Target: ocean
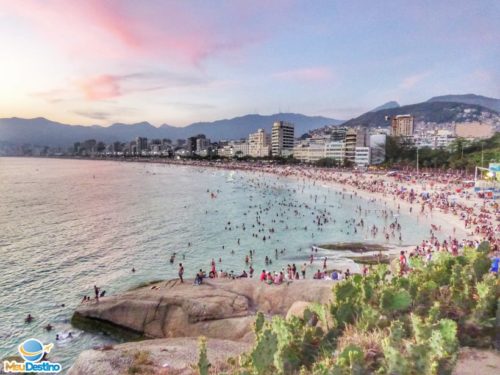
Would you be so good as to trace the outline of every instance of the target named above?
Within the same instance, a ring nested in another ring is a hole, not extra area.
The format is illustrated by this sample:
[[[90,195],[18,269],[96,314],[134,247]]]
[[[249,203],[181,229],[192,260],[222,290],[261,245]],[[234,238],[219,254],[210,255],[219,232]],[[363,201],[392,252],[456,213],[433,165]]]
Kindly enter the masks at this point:
[[[33,337],[45,342],[56,343],[49,360],[62,363],[66,370],[81,351],[99,345],[116,342],[114,337],[79,331],[70,325],[72,313],[85,295],[93,296],[93,286],[97,285],[109,295],[123,291],[149,281],[177,277],[177,266],[180,261],[185,265],[185,277],[192,278],[200,268],[209,271],[212,258],[216,260],[218,269],[238,273],[247,268],[244,257],[254,250],[253,265],[258,275],[262,269],[278,270],[293,262],[298,266],[308,260],[312,245],[341,242],[365,242],[395,245],[411,245],[417,243],[429,233],[424,221],[401,213],[397,218],[402,227],[402,241],[396,236],[386,241],[381,229],[395,220],[393,216],[383,219],[381,212],[388,209],[383,202],[374,202],[318,184],[258,173],[149,163],[31,158],[0,158],[0,258],[3,266],[0,275],[0,358],[17,354],[17,346],[25,339]],[[352,271],[359,271],[359,267],[344,257],[345,252],[320,251],[316,257],[329,256],[328,268],[350,267]],[[379,227],[379,234],[373,239],[368,228],[375,224]],[[356,227],[349,220],[362,218],[365,227]],[[322,262],[318,258],[317,264],[307,270],[309,278]],[[23,322],[28,312],[36,318],[29,325]],[[43,327],[50,323],[55,328],[47,333]],[[265,266],[265,255],[273,260],[272,265]],[[177,253],[174,264],[169,263],[172,253]],[[55,334],[60,334],[63,340],[55,342]],[[71,330],[74,338],[65,338]],[[322,225],[316,225],[319,215]]]

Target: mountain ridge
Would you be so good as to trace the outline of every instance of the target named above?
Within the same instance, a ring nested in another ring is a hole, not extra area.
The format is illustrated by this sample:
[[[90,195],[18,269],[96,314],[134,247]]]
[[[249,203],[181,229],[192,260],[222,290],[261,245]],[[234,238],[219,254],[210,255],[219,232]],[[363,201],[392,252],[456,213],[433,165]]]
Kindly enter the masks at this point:
[[[448,95],[436,96],[429,99],[427,102],[454,102],[468,104],[478,105],[495,111],[500,113],[500,99],[473,94],[450,94]]]
[[[481,121],[485,119],[492,119],[496,122],[500,123],[500,113],[479,105],[451,102],[434,101],[432,102],[427,101],[420,103],[406,105],[396,108],[383,109],[373,112],[367,112],[342,124],[344,126],[381,127],[385,127],[390,126],[385,116],[393,116],[411,113],[415,117],[415,121],[433,122],[437,123],[454,122],[462,122]]]
[[[88,139],[95,139],[99,141],[109,142],[120,141],[124,142],[132,140],[136,137],[182,139],[199,134],[204,134],[214,141],[225,139],[235,139],[246,138],[248,134],[254,132],[259,128],[263,128],[269,132],[274,121],[282,120],[294,123],[297,136],[325,125],[338,125],[344,121],[320,116],[310,116],[294,113],[276,113],[278,114],[266,115],[251,114],[228,119],[218,120],[210,122],[197,122],[184,127],[176,127],[166,124],[156,127],[146,121],[133,124],[115,123],[108,126],[90,125],[92,126],[72,125],[52,121],[43,117],[37,117],[30,119],[15,117],[0,119],[0,141],[18,144],[32,144],[52,146],[68,146],[76,142]]]
[[[396,101],[390,101],[378,106],[368,112],[374,112],[385,109],[398,108],[400,107],[400,104]]]

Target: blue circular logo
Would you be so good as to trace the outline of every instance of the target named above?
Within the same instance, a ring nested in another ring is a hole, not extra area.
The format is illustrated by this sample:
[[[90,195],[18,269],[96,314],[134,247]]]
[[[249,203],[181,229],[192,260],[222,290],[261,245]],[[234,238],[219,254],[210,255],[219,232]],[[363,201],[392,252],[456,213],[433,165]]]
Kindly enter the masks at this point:
[[[19,352],[25,361],[36,362],[40,361],[43,357],[45,353],[45,348],[43,344],[39,340],[35,339],[28,339],[22,343],[19,347]]]

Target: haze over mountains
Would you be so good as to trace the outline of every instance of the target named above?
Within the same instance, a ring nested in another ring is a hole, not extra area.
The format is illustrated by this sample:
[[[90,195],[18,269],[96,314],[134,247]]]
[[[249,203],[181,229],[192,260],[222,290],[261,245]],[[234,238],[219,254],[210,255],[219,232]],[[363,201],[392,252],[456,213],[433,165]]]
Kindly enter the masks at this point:
[[[389,125],[384,117],[410,113],[414,115],[417,121],[423,121],[440,123],[455,121],[480,121],[487,119],[500,124],[500,100],[472,94],[450,95],[434,97],[425,102],[402,106],[394,101],[388,102],[351,120],[345,121],[319,116],[307,116],[302,114],[284,113],[269,115],[252,114],[238,117],[210,122],[199,122],[183,127],[175,127],[167,125],[156,127],[147,122],[132,124],[114,124],[108,127],[68,125],[55,122],[42,118],[27,119],[15,118],[0,119],[0,142],[54,146],[68,146],[78,141],[94,139],[108,143],[116,141],[126,142],[132,140],[136,137],[182,139],[199,134],[204,134],[213,141],[245,138],[260,127],[269,132],[274,121],[281,120],[294,123],[296,137],[315,129],[330,125],[381,127]]]
[[[254,114],[211,122],[203,122],[195,123],[185,127],[175,127],[167,125],[156,127],[147,122],[132,124],[114,124],[108,127],[70,125],[58,123],[42,118],[28,119],[14,118],[0,119],[0,141],[18,144],[26,143],[51,146],[67,146],[79,141],[94,139],[105,142],[124,141],[130,141],[139,136],[150,138],[168,138],[172,140],[182,139],[199,134],[204,134],[213,141],[224,139],[234,139],[247,138],[248,134],[254,132],[259,128],[263,128],[270,132],[273,122],[279,120],[294,122],[297,136],[317,128],[327,125],[338,125],[344,121],[318,116],[309,116],[291,113],[280,113],[271,115],[260,115]]]

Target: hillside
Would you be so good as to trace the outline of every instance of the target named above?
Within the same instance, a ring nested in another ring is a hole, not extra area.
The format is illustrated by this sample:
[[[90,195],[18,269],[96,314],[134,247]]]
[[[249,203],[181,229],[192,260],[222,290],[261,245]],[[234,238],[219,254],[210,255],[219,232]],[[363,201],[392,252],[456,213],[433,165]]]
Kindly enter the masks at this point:
[[[370,112],[375,112],[381,110],[395,108],[399,108],[400,106],[400,104],[398,102],[394,101],[390,101],[388,102],[383,104],[371,110]]]
[[[430,102],[454,102],[459,103],[479,105],[494,111],[500,112],[500,99],[492,98],[479,95],[471,94],[465,94],[463,95],[451,95],[437,96],[432,98],[427,101]]]
[[[399,107],[380,110],[373,112],[368,112],[356,118],[347,121],[342,125],[351,126],[384,127],[390,124],[385,120],[386,116],[394,116],[404,114],[411,114],[416,117],[416,121],[420,121],[440,123],[456,121],[458,122],[491,119],[500,123],[500,114],[497,112],[478,105],[461,103],[445,102],[435,101],[437,102],[426,102]]]
[[[67,146],[79,141],[94,139],[106,142],[121,141],[129,141],[138,136],[142,136],[150,138],[159,138],[182,139],[202,133],[213,140],[246,138],[250,132],[255,132],[259,127],[270,131],[274,121],[281,120],[295,123],[295,133],[299,135],[313,129],[326,125],[338,124],[343,121],[317,116],[308,116],[300,114],[286,113],[269,115],[259,115],[255,114],[210,122],[195,123],[184,127],[175,127],[167,125],[156,127],[147,122],[143,122],[135,124],[114,124],[108,127],[98,126],[91,126],[69,125],[51,121],[44,118],[25,119],[19,118],[10,118],[0,119],[0,142],[6,142],[14,144],[31,144],[53,146]]]

